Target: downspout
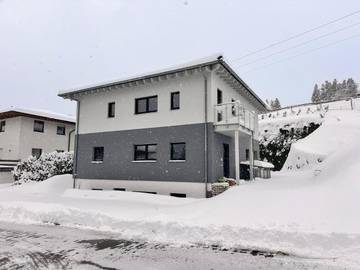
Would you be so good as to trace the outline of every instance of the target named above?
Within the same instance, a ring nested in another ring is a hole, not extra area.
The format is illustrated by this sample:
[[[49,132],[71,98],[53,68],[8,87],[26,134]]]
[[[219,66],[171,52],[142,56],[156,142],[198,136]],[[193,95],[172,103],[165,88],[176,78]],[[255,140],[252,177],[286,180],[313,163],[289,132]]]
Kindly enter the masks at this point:
[[[68,135],[68,144],[67,151],[69,152],[70,151],[71,139],[71,134],[76,130],[74,129],[70,131]]]
[[[79,124],[80,106],[80,101],[78,100],[76,100],[77,104],[77,108],[76,123],[75,143],[75,147],[74,152],[75,158],[73,176],[73,187],[75,190],[76,185],[77,171],[78,157],[78,153],[79,131]]]
[[[206,76],[204,74],[204,119],[205,123],[204,128],[204,169],[205,193],[205,197],[207,197],[207,192],[208,192],[207,188],[208,184],[208,99],[208,81]]]

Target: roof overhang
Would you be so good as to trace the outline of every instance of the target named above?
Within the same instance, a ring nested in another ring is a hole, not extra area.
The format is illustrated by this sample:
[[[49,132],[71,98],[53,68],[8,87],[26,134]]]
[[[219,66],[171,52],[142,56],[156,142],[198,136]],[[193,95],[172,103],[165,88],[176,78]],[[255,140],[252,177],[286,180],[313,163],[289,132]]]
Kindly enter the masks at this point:
[[[218,69],[217,72],[222,77],[226,76],[227,81],[231,80],[230,84],[231,84],[239,90],[242,91],[255,102],[260,112],[264,112],[268,111],[267,106],[255,93],[236,73],[223,59],[222,55],[217,55],[216,57],[210,58],[206,61],[194,64],[184,65],[179,68],[168,69],[163,71],[148,74],[111,82],[94,85],[87,87],[80,88],[64,91],[60,91],[58,95],[59,96],[66,99],[77,100],[83,95],[94,93],[120,89],[126,87],[131,87],[144,85],[150,83],[162,81],[171,78],[183,77],[187,75],[191,75],[198,72],[206,72],[204,71],[212,72],[219,64],[222,68]]]
[[[0,120],[5,119],[7,119],[21,116],[26,117],[35,118],[33,119],[38,119],[46,121],[53,121],[62,123],[67,124],[75,124],[75,121],[70,121],[62,119],[59,119],[55,117],[40,115],[30,113],[15,111],[17,110],[7,110],[9,111],[4,111],[0,112]]]

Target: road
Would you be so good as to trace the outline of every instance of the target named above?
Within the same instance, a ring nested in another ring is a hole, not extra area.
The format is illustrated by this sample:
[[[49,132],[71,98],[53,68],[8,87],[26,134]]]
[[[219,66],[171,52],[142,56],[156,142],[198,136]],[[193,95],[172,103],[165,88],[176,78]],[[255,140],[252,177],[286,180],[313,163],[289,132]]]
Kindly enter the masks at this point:
[[[35,225],[19,225],[0,222],[0,269],[84,269],[122,270],[131,269],[144,270],[151,269],[170,270],[185,269],[199,270],[212,269],[234,269],[243,270],[262,269],[266,270],[297,269],[316,269],[320,270],[327,269],[346,269],[333,266],[331,261],[300,258],[280,253],[276,254],[253,250],[237,249],[226,249],[216,246],[174,246],[133,240],[133,241],[124,240],[117,234],[57,226]]]

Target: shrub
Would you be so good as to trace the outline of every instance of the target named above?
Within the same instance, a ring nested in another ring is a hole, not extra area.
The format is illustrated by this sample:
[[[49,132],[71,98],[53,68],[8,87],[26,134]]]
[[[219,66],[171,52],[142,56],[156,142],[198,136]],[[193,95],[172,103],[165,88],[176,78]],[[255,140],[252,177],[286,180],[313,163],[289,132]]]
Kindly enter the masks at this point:
[[[43,181],[51,177],[56,175],[67,174],[71,174],[73,166],[73,152],[64,152],[60,153],[56,152],[50,152],[52,153],[43,154],[40,158],[33,157],[23,160],[17,165],[13,172],[15,184],[20,184],[31,181]]]

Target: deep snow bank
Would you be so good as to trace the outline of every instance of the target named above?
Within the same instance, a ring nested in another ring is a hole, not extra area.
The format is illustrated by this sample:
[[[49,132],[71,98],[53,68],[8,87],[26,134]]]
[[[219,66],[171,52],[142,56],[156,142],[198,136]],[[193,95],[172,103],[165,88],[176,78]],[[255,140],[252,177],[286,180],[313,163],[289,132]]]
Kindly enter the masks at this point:
[[[322,126],[309,136],[292,144],[288,157],[283,167],[283,170],[292,170],[308,168],[312,167],[324,161],[332,154],[336,152],[340,153],[340,151],[348,146],[355,147],[359,144],[360,132],[360,113],[349,111],[332,111],[327,113]],[[341,165],[344,161],[339,159],[337,165]],[[358,158],[356,156],[351,156],[353,160]]]

